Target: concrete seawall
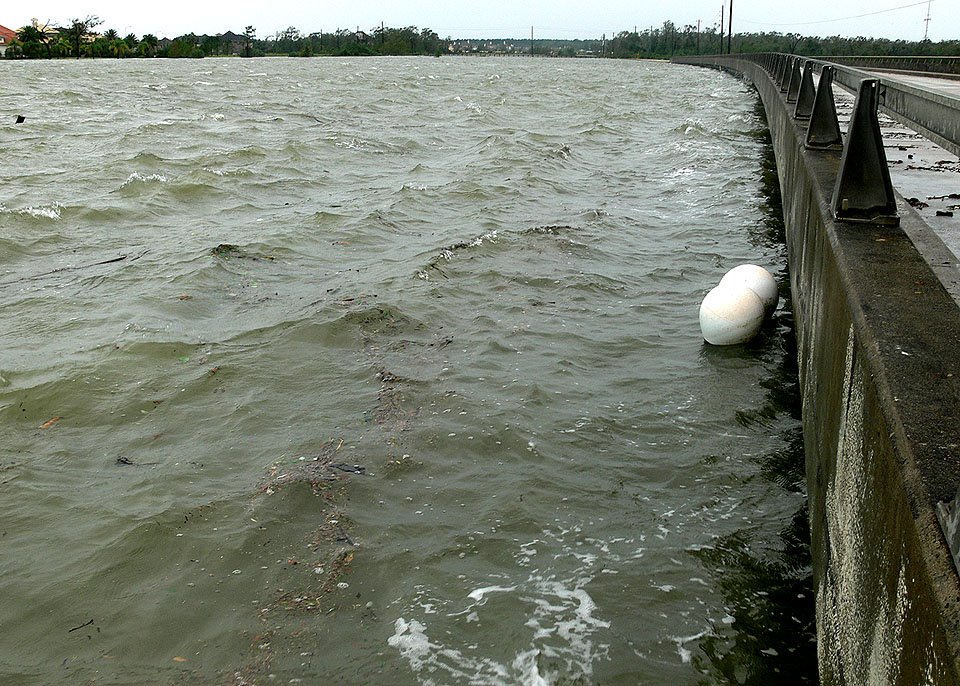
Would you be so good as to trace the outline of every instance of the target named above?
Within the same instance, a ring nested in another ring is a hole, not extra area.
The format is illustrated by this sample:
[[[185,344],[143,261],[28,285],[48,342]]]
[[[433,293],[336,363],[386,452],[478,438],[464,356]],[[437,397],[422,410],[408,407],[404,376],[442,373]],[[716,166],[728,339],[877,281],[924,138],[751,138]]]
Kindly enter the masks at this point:
[[[960,484],[960,310],[910,238],[929,233],[924,222],[902,197],[895,197],[900,226],[836,221],[831,201],[841,161],[840,151],[805,149],[806,123],[797,121],[781,90],[760,65],[734,56],[675,60],[735,72],[755,85],[763,103],[775,151],[783,201],[798,346],[817,614],[819,668],[822,684],[960,685],[960,578],[937,516],[937,504],[953,502]]]

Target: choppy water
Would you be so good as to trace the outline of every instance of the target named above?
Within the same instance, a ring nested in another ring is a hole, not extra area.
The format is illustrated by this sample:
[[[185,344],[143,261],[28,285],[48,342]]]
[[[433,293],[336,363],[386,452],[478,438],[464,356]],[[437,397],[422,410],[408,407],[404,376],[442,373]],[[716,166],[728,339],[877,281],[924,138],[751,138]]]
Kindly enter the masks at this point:
[[[698,302],[730,266],[756,261],[786,278],[762,119],[753,93],[733,78],[687,67],[641,62],[422,58],[0,63],[3,166],[0,194],[0,679],[5,684],[469,684],[660,684],[801,683],[815,679],[800,437],[788,302],[746,349],[709,349],[698,335]]]

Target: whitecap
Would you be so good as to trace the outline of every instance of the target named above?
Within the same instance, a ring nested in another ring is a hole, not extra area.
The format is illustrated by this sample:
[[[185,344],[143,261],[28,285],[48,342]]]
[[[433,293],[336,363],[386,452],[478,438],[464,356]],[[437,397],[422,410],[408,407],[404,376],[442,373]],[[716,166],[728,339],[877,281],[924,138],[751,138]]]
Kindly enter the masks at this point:
[[[671,638],[677,645],[677,651],[682,663],[687,664],[691,664],[692,655],[692,651],[686,648],[685,644],[693,642],[705,637],[711,632],[709,630],[705,630],[697,634],[685,637],[676,636]]]
[[[63,206],[59,203],[55,203],[51,205],[30,206],[18,209],[8,209],[0,204],[0,214],[13,214],[40,219],[44,218],[54,220],[60,220]]]
[[[466,596],[468,602],[457,611],[446,613],[446,617],[457,621],[459,630],[437,630],[444,637],[462,637],[460,646],[429,637],[426,621],[401,616],[394,623],[395,633],[387,640],[408,662],[412,671],[426,684],[435,683],[437,676],[482,686],[507,683],[541,686],[551,683],[562,674],[592,676],[594,663],[608,657],[609,645],[595,645],[594,635],[598,630],[610,627],[610,623],[598,617],[596,604],[584,587],[590,577],[559,580],[536,571],[524,581],[509,585],[486,585],[471,590]],[[479,652],[478,643],[469,641],[470,625],[482,624],[484,613],[493,614],[501,623],[504,604],[511,607],[525,607],[519,626],[527,628],[529,644],[521,646],[512,659],[500,662]],[[437,598],[424,599],[430,592],[421,587],[409,611],[432,615],[436,605],[452,604]],[[552,669],[542,672],[541,657],[548,659]]]
[[[126,188],[133,185],[140,184],[146,184],[154,182],[161,183],[165,183],[168,179],[161,174],[152,174],[148,176],[143,175],[138,172],[132,172],[120,187],[122,188]]]

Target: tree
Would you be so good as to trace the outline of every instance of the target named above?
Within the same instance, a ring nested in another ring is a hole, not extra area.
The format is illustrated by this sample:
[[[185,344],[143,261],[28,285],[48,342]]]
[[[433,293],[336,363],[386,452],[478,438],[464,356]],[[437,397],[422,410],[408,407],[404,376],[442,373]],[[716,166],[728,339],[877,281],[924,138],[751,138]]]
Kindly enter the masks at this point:
[[[142,38],[137,46],[136,51],[137,55],[141,57],[154,57],[159,43],[158,38],[152,34],[145,34]]]
[[[252,57],[252,43],[256,36],[256,30],[252,25],[248,25],[244,31],[244,57]]]
[[[125,40],[121,39],[117,31],[112,28],[106,31],[91,44],[91,53],[96,57],[109,57],[118,58],[127,57],[130,53],[130,49]]]
[[[50,47],[44,32],[37,27],[32,25],[21,27],[17,34],[17,39],[21,43],[20,48],[24,57],[31,58],[41,57],[41,52],[45,52],[46,56],[50,58]]]
[[[70,25],[66,27],[61,28],[61,34],[65,35],[72,49],[74,56],[79,60],[81,52],[81,45],[87,37],[91,35],[95,27],[100,25],[103,22],[95,15],[89,15],[84,19],[75,18],[70,20]]]
[[[222,42],[220,37],[215,35],[204,35],[201,39],[201,49],[204,55],[219,55],[222,51]]]
[[[200,58],[204,57],[204,53],[201,47],[201,39],[195,33],[189,33],[174,39],[172,43],[166,48],[165,56],[171,58]]]

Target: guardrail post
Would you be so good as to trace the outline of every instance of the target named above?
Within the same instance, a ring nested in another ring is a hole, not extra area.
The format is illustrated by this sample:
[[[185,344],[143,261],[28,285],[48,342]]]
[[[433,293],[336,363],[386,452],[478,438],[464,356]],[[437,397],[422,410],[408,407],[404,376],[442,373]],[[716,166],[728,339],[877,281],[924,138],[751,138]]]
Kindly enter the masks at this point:
[[[800,120],[810,120],[816,93],[814,88],[812,75],[813,71],[813,61],[807,60],[804,66],[799,87],[794,114],[794,118]]]
[[[835,68],[831,66],[824,66],[821,71],[807,132],[805,147],[809,149],[830,150],[838,150],[843,148],[842,135],[840,129],[833,95],[832,86]]]
[[[842,156],[840,169],[831,203],[836,220],[899,225],[895,198],[883,145],[883,141],[877,114],[879,102],[880,79],[864,79],[860,84]]]
[[[790,73],[788,81],[788,87],[786,101],[788,103],[794,103],[797,101],[799,92],[801,75],[799,68],[800,58],[796,57],[791,59]]]
[[[768,75],[773,73],[773,66],[775,59],[774,55],[771,53],[765,53],[763,63],[764,68]]]
[[[789,87],[789,79],[791,58],[785,54],[782,58],[781,69],[779,74],[778,81],[781,93],[786,93]]]

